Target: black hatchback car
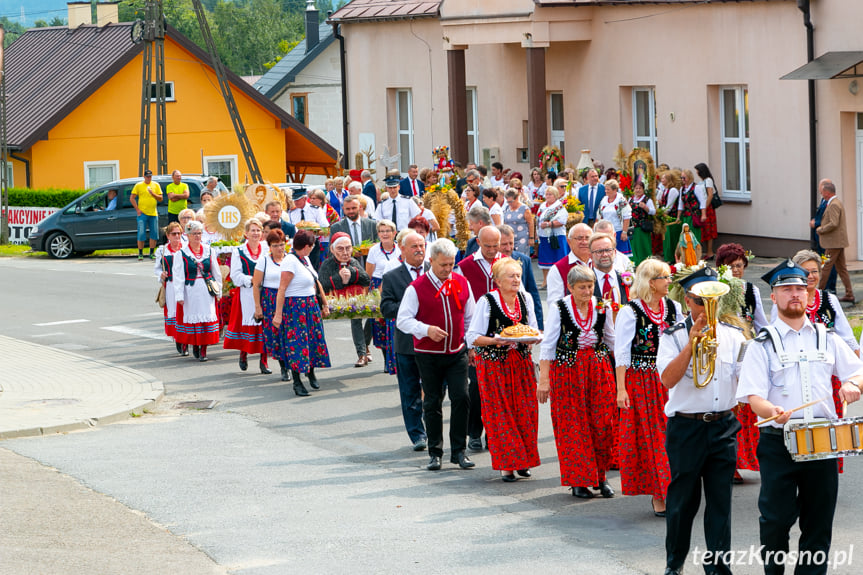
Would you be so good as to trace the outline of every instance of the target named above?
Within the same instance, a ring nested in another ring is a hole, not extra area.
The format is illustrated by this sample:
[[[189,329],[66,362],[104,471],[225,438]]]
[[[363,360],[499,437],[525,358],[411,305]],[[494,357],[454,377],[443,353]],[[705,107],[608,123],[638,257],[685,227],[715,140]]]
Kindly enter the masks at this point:
[[[68,258],[74,254],[85,255],[97,250],[114,249],[136,247],[136,212],[129,201],[131,190],[142,178],[129,178],[112,182],[94,189],[42,220],[31,232],[28,239],[31,249],[35,251],[45,251],[52,257],[60,259]],[[184,175],[181,180],[189,185],[189,208],[196,209],[200,207],[200,194],[206,183],[206,177]],[[164,192],[166,187],[172,180],[171,175],[153,176],[163,190],[163,200],[158,207],[160,229],[167,225],[167,196]],[[107,210],[109,190],[118,190],[116,209]]]

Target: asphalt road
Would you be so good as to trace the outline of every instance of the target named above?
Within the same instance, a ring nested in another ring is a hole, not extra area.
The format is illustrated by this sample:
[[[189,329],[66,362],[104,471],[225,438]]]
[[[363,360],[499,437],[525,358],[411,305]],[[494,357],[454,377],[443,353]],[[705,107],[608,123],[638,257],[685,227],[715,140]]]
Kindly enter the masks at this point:
[[[558,573],[663,573],[665,523],[651,514],[649,497],[621,497],[617,472],[609,478],[618,495],[612,500],[576,500],[560,484],[548,406],[540,406],[539,444],[542,463],[531,479],[505,485],[491,469],[487,453],[471,455],[478,467],[467,472],[445,463],[443,472],[425,472],[426,454],[411,452],[402,422],[395,377],[383,374],[379,351],[370,367],[357,369],[347,321],[325,323],[333,368],[320,371],[322,390],[302,399],[276,377],[257,374],[254,362],[246,373],[238,371],[236,352],[213,349],[208,364],[180,357],[162,335],[161,313],[153,302],[156,286],[149,264],[130,259],[0,259],[4,290],[0,302],[1,334],[108,360],[150,373],[165,382],[167,396],[157,411],[140,418],[79,433],[1,442],[0,446],[48,466],[146,516],[201,551],[230,573],[366,573],[515,572],[526,569]],[[848,552],[856,539],[862,461],[851,458],[841,479],[833,547]],[[757,473],[743,472],[748,483],[734,488],[734,550],[747,551],[758,542],[757,498],[759,487]],[[218,399],[215,410],[197,412],[175,409],[176,402],[191,399]],[[704,549],[699,516],[692,545]],[[742,565],[734,573],[759,573],[760,567]],[[859,573],[852,563],[831,572]],[[699,572],[702,568],[691,564],[686,571]]]

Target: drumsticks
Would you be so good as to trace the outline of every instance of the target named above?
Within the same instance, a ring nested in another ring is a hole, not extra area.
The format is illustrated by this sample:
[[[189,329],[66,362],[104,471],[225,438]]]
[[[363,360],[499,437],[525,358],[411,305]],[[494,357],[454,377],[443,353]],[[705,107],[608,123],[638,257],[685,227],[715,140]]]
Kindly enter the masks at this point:
[[[767,423],[775,420],[783,415],[787,413],[792,413],[806,408],[817,404],[830,399],[831,396],[824,396],[826,397],[816,400],[812,401],[787,411],[782,414],[775,415],[771,417],[759,421],[754,424],[756,426],[760,426]]]

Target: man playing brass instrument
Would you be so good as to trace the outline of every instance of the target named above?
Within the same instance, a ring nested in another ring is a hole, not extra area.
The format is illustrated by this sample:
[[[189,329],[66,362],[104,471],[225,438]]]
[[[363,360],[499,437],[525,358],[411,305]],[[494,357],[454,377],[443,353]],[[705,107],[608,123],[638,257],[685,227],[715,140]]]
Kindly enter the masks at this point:
[[[671,473],[666,502],[666,575],[680,574],[690,548],[692,523],[700,505],[702,484],[705,498],[704,528],[707,551],[704,564],[706,573],[731,574],[726,562],[731,544],[731,516],[732,482],[736,464],[736,438],[740,425],[732,411],[736,403],[738,356],[745,339],[739,328],[716,321],[717,294],[727,292],[727,285],[718,283],[716,270],[705,267],[680,280],[690,314],[685,320],[667,329],[661,336],[657,358],[657,367],[663,384],[669,391],[665,412],[667,418],[666,447]],[[693,378],[693,354],[700,355],[700,362],[706,371]],[[716,296],[701,297],[697,294],[715,292]],[[712,331],[715,339],[703,335]],[[707,325],[710,317],[713,325]]]
[[[792,419],[797,421],[837,417],[830,376],[836,376],[843,382],[838,392],[838,398],[850,404],[860,398],[860,386],[863,382],[863,363],[836,333],[810,321],[806,315],[807,297],[807,270],[787,259],[761,278],[772,287],[771,298],[777,310],[777,318],[748,345],[741,369],[738,400],[749,403],[754,413],[762,419],[779,416],[761,426],[757,452],[761,477],[761,488],[758,501],[761,551],[765,574],[784,574],[785,564],[780,557],[788,558],[790,529],[798,519],[801,532],[795,574],[827,574],[833,521],[838,489],[838,467],[836,458],[794,461],[784,442],[783,425]],[[812,400],[827,399],[812,405]]]

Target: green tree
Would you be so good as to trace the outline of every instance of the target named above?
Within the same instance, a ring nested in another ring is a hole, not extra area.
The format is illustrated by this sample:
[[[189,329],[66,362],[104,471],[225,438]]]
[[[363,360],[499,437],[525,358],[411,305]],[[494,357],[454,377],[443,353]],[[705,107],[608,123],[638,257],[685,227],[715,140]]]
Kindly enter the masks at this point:
[[[20,35],[24,33],[25,29],[20,23],[11,21],[6,17],[0,17],[0,24],[5,29],[4,48],[12,44]]]

